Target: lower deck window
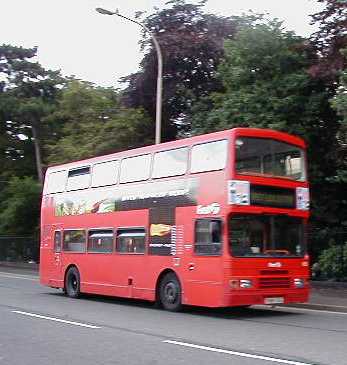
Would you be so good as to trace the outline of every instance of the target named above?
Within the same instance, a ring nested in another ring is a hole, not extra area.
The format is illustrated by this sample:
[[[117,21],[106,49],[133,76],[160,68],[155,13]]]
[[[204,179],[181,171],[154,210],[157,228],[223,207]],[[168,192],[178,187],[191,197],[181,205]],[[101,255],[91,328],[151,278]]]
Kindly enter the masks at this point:
[[[88,252],[103,253],[109,253],[113,251],[113,231],[111,230],[90,230],[88,234]]]
[[[68,230],[64,232],[63,247],[64,251],[77,252],[83,252],[85,251],[86,239],[86,234],[85,230]]]
[[[117,252],[124,253],[145,253],[145,229],[119,229],[117,233],[117,239],[116,246]]]

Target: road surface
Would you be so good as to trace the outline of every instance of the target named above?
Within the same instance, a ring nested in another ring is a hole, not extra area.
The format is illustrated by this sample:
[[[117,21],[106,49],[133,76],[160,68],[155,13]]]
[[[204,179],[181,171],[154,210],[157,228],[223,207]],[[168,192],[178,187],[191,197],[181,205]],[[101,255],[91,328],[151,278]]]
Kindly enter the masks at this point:
[[[64,296],[61,291],[41,286],[35,273],[1,268],[0,277],[0,365],[109,365],[120,364],[133,365],[143,364],[154,365],[158,364],[173,365],[183,364],[212,365],[272,365],[276,364],[295,365],[347,365],[347,313],[338,313],[292,308],[254,307],[242,310],[187,307],[180,313],[172,313],[157,309],[151,304],[146,302],[96,296],[85,296],[81,299],[71,299]]]

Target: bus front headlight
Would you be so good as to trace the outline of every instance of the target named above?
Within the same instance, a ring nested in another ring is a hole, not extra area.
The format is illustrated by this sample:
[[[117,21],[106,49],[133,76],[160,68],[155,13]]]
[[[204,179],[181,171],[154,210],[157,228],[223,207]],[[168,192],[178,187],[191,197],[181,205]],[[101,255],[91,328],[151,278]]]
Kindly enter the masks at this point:
[[[305,286],[305,280],[301,278],[295,278],[294,280],[294,284],[295,288],[304,288]]]
[[[240,279],[240,288],[246,288],[244,289],[251,288],[253,287],[253,284],[251,280],[245,279]]]

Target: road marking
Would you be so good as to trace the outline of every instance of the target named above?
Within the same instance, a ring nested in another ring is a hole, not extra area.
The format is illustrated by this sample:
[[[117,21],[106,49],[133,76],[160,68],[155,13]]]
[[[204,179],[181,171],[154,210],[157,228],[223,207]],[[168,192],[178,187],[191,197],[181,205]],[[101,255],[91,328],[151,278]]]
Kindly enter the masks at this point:
[[[235,351],[226,350],[207,346],[203,346],[189,343],[182,342],[169,340],[165,340],[164,343],[174,344],[175,345],[193,348],[203,350],[214,352],[227,354],[237,356],[249,358],[260,360],[268,361],[282,364],[293,365],[313,365],[313,364],[295,361],[282,359],[273,357],[258,355],[247,353]]]
[[[72,321],[64,320],[52,317],[44,316],[32,313],[20,311],[10,311],[14,313],[23,315],[36,318],[48,320],[63,323],[78,326],[94,329],[99,329],[102,328],[97,326],[81,323]]]
[[[280,306],[271,307],[263,305],[258,305],[254,306],[255,310],[256,308],[275,311],[287,313],[291,311],[294,312],[310,312],[325,313],[337,315],[347,315],[347,312],[336,311],[332,311],[320,309],[301,308],[297,307],[288,307],[284,306],[278,307]],[[345,306],[332,306],[330,307],[342,309],[347,307],[345,307]]]
[[[34,281],[38,281],[38,277],[34,276],[22,275],[12,275],[7,273],[1,272],[0,273],[0,277],[11,278],[16,279],[20,279]]]

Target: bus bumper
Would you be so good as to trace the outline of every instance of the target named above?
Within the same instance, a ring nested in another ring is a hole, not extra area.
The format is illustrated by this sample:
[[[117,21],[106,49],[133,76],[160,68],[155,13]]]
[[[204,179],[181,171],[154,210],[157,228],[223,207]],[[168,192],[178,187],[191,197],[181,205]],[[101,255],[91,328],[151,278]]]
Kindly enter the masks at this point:
[[[269,305],[286,304],[303,303],[308,302],[309,298],[309,288],[304,288],[302,289],[295,289],[284,291],[269,291],[259,290],[246,291],[236,290],[232,292],[225,295],[225,306],[228,307],[237,306],[260,305]]]

